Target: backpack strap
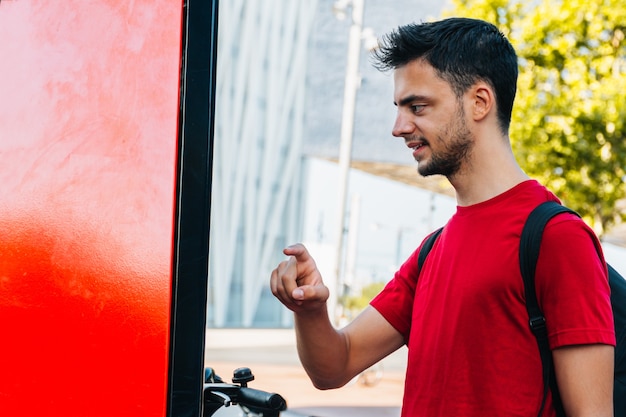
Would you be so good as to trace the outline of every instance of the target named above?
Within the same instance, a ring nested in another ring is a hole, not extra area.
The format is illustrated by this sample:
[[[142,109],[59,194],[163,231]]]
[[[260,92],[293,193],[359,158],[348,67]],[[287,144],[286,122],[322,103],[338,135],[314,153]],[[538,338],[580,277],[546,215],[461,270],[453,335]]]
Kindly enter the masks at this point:
[[[579,216],[576,212],[553,201],[549,201],[541,204],[532,211],[525,223],[521,236],[519,253],[520,267],[525,289],[526,306],[529,317],[529,325],[537,340],[542,362],[544,391],[541,405],[538,416],[541,415],[545,406],[548,390],[551,389],[554,403],[558,416],[565,416],[557,385],[551,352],[548,341],[548,336],[545,317],[539,306],[536,294],[535,281],[536,266],[544,229],[548,221],[553,217],[561,213],[571,213]]]
[[[435,242],[443,230],[443,226],[432,233],[424,242],[422,246],[418,255],[418,273],[420,272],[423,265],[427,256],[431,250]]]
[[[548,221],[555,216],[562,213],[570,213],[580,217],[578,213],[553,201],[548,201],[539,205],[530,213],[523,228],[520,240],[519,257],[520,269],[524,284],[527,311],[529,316],[529,325],[537,340],[542,363],[544,392],[538,416],[542,414],[547,398],[548,388],[552,391],[553,402],[558,417],[564,417],[565,414],[556,382],[551,350],[549,344],[545,317],[539,306],[536,294],[535,281],[536,266],[544,229]],[[426,258],[444,228],[439,228],[425,240],[418,255],[418,272],[422,267]]]

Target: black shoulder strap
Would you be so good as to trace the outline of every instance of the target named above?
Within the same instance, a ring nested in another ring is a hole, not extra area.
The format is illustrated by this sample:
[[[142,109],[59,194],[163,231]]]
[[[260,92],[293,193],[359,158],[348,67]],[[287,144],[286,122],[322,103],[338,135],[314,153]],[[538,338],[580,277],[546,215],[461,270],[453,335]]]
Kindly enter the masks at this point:
[[[425,241],[422,246],[418,255],[418,272],[420,271],[424,263],[427,256],[431,250],[435,242],[443,230],[443,226],[432,233]]]
[[[543,370],[544,394],[538,416],[542,414],[546,401],[548,389],[552,390],[553,402],[556,410],[557,416],[561,417],[565,416],[556,381],[552,359],[552,353],[549,347],[545,316],[539,306],[536,294],[535,283],[535,272],[544,229],[549,220],[560,213],[570,213],[580,216],[576,212],[553,201],[549,201],[541,204],[533,210],[527,219],[520,238],[519,259],[521,273],[525,287],[526,307],[528,312],[530,328],[537,339]],[[418,270],[421,270],[426,258],[443,229],[439,228],[428,237],[421,247],[418,257]]]
[[[521,235],[519,255],[521,274],[524,282],[525,290],[526,306],[529,316],[529,325],[537,340],[543,367],[544,394],[540,410],[538,415],[541,415],[545,405],[548,389],[552,390],[553,399],[558,416],[565,416],[556,382],[552,360],[552,353],[549,347],[546,320],[538,304],[535,286],[535,271],[544,229],[548,221],[558,214],[566,212],[579,215],[574,211],[553,201],[549,201],[541,204],[532,211],[525,224]]]

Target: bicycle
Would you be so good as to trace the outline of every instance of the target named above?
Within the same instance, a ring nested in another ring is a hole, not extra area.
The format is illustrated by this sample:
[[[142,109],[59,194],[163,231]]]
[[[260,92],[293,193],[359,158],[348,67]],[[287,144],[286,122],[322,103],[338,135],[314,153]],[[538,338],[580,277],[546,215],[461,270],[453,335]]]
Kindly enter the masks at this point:
[[[224,382],[215,372],[213,368],[207,367],[204,372],[203,401],[203,417],[211,417],[222,407],[239,406],[239,414],[232,413],[227,415],[238,415],[248,417],[294,417],[304,417],[303,415],[285,411],[287,407],[285,399],[281,395],[247,387],[249,382],[254,380],[254,376],[249,368],[238,368],[233,373],[232,384]]]

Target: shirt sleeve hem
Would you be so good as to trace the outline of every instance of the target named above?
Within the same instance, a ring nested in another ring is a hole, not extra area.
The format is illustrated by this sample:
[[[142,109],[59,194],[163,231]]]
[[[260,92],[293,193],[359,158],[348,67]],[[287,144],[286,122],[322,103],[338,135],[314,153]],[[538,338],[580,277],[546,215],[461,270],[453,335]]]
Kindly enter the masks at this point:
[[[549,340],[551,349],[554,349],[562,347],[575,345],[602,344],[616,346],[616,340],[614,330],[600,330],[594,329],[592,330],[586,329],[584,330],[580,330],[563,332],[550,336]]]
[[[378,305],[376,298],[370,302],[370,305],[379,312],[392,327],[402,335],[406,344],[408,344],[409,337],[410,333],[410,325],[407,323],[400,323],[401,321],[397,316],[395,321],[394,317]]]

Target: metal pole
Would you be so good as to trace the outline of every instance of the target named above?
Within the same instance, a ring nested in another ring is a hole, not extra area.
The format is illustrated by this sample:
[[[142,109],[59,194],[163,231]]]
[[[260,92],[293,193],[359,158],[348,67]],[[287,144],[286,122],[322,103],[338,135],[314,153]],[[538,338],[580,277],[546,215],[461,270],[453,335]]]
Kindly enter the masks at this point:
[[[340,143],[339,166],[340,171],[339,182],[339,198],[337,241],[337,252],[335,269],[336,277],[337,302],[335,312],[335,320],[337,324],[343,313],[342,298],[344,294],[343,259],[347,194],[352,147],[356,94],[360,84],[359,65],[363,20],[364,5],[362,0],[352,0],[352,23],[350,28],[348,45],[347,64],[345,78],[344,95]]]

